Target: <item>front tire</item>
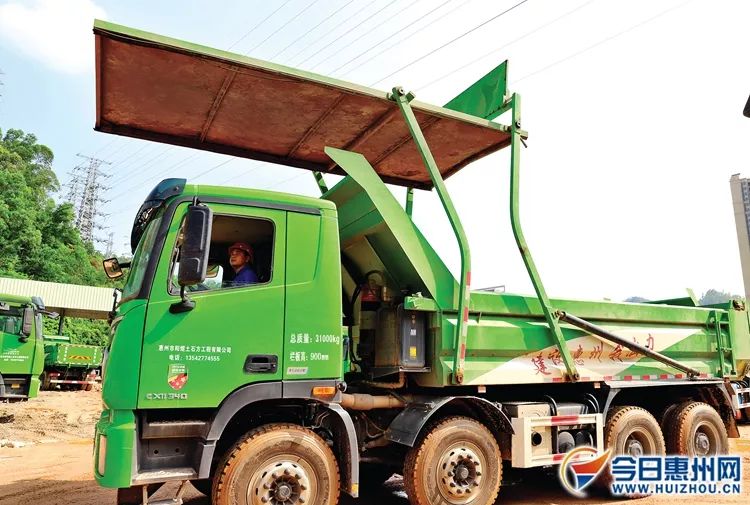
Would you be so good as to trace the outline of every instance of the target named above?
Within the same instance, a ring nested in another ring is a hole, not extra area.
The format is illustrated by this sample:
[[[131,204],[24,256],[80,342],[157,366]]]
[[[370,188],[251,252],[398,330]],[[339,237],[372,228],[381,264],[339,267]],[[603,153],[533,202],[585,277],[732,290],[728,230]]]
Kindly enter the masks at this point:
[[[502,469],[500,449],[492,432],[478,421],[465,417],[449,417],[435,424],[421,441],[408,452],[404,467],[404,483],[411,505],[490,505],[494,503],[499,493]]]
[[[254,429],[230,449],[215,471],[212,492],[214,505],[334,505],[338,502],[339,488],[339,471],[337,462],[332,451],[321,437],[310,430],[294,424],[270,424]]]

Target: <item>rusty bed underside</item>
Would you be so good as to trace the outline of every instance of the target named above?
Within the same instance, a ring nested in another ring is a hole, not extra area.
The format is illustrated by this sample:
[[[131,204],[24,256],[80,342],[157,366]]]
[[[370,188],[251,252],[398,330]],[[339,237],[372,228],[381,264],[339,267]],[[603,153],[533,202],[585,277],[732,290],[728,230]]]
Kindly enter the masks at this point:
[[[270,63],[103,22],[97,20],[94,30],[96,37],[97,109],[96,130],[330,173],[344,174],[322,151],[326,145],[358,152],[367,158],[385,182],[424,189],[433,185],[396,105],[384,92]],[[412,105],[444,179],[470,162],[507,146],[510,141],[506,127],[472,116],[414,101]]]

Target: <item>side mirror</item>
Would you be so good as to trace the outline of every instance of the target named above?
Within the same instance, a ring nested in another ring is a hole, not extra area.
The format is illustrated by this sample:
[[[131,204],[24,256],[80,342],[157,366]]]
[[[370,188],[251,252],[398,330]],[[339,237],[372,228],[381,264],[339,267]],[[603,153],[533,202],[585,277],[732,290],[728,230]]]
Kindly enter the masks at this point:
[[[22,326],[21,332],[22,336],[18,339],[23,342],[26,342],[31,334],[33,328],[35,315],[33,307],[27,307],[23,309]]]
[[[198,284],[205,280],[207,271],[212,223],[212,210],[205,206],[193,204],[189,206],[187,214],[184,239],[181,249],[178,276],[178,283],[182,287]]]
[[[743,110],[743,115],[746,117],[750,118],[750,97],[749,97]]]
[[[104,259],[102,263],[105,273],[109,279],[116,279],[122,276],[123,274],[122,268],[117,258],[113,256],[112,258]]]
[[[169,309],[171,313],[178,314],[192,310],[196,304],[186,295],[185,287],[198,284],[205,281],[208,267],[210,242],[212,226],[212,211],[207,206],[193,204],[188,207],[183,240],[180,253],[178,277],[177,281],[181,288],[180,293],[181,301],[172,304]]]

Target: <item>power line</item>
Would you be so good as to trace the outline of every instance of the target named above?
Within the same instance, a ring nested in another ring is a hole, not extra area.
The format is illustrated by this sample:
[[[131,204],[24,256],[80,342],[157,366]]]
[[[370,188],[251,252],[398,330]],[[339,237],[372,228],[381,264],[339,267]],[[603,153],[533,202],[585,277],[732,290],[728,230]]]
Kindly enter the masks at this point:
[[[390,77],[439,51],[448,46],[479,29],[491,22],[514,10],[528,1],[529,0],[522,0],[511,7],[492,17],[449,41],[435,49],[419,57],[407,64],[392,72],[374,83],[373,84],[380,82]]]
[[[333,74],[350,63],[356,60],[365,54],[371,51],[388,40],[392,40],[392,38],[408,28],[413,27],[413,24],[410,22],[400,29],[382,40],[373,46],[355,56],[330,72]],[[434,8],[424,15],[420,15],[420,19],[423,19],[452,1],[453,0],[446,0],[446,1]],[[464,4],[468,2],[470,0],[466,0]]]
[[[664,10],[649,18],[601,40],[561,59],[549,64],[518,79],[513,81],[512,85],[528,78],[536,75],[587,52],[601,45],[617,38],[654,20],[661,17],[666,14],[678,9],[691,2],[693,0],[687,0],[685,2]]]
[[[364,37],[368,35],[381,26],[392,19],[397,16],[403,16],[402,12],[407,10],[417,3],[422,0],[414,0],[409,4],[401,9],[404,10],[395,11],[391,16],[386,18],[379,23],[376,24],[369,29],[360,34],[357,38],[347,43],[347,47],[351,47]],[[338,54],[335,51],[333,54],[317,63],[312,69],[319,67],[323,63],[329,60]],[[334,73],[332,71],[328,73]]]
[[[239,178],[247,175],[251,172],[254,171],[261,166],[261,163],[256,161],[256,163],[246,171],[240,174],[236,175],[233,176],[217,184],[219,185],[223,185]]]
[[[390,2],[360,22],[349,29],[344,34],[340,35],[338,39],[332,41],[317,52],[318,55],[323,51],[335,43],[341,38],[347,35],[354,30],[373,17],[392,5],[399,0],[392,0]]]
[[[109,147],[115,142],[119,139],[117,137],[113,137],[115,138],[109,140],[105,145],[96,150],[93,154],[94,156],[98,154],[99,154],[99,152]]]
[[[269,35],[262,41],[254,46],[244,53],[248,55],[256,49],[261,46],[273,36],[292,22],[318,2],[319,0],[314,0],[310,4],[282,25],[276,30]]]
[[[292,0],[286,0],[285,2],[270,14],[254,26],[247,32],[243,35],[234,43],[226,49],[229,50],[233,48],[248,36],[280,10]]]
[[[496,48],[469,62],[439,77],[419,86],[414,86],[414,90],[426,88],[460,71],[469,67],[491,55],[494,55],[501,50],[518,42],[523,39],[536,33],[542,30],[589,5],[598,0],[588,0],[588,1],[550,21],[522,35],[498,48]]]
[[[120,171],[124,171],[128,167],[132,166],[135,161],[153,153],[156,149],[156,148],[150,151],[145,152],[141,157],[136,156],[150,146],[150,143],[143,142],[140,148],[131,153],[126,157],[119,161],[113,164],[112,169],[116,169]],[[114,178],[111,182],[113,183],[122,181],[130,176],[130,174],[123,172]]]
[[[394,47],[410,39],[414,36],[431,26],[462,7],[472,0],[464,0],[463,2],[444,13],[424,26],[418,29],[412,33],[402,38],[375,54],[363,61],[358,65],[347,72],[344,76],[349,75],[354,70],[361,67]]]
[[[287,60],[291,62],[291,60],[295,58],[306,50],[312,47],[327,36],[336,31],[339,27],[348,22],[366,9],[372,5],[372,3],[368,3],[351,15],[337,24],[333,28],[316,39],[301,49],[296,53],[288,58]],[[301,61],[307,61],[311,56]],[[299,62],[293,65],[297,66],[301,63]]]
[[[350,0],[346,4],[339,8],[335,10],[316,25],[294,40],[285,47],[270,57],[270,60],[273,60],[286,51],[290,47],[303,38],[309,34],[334,16],[339,13],[355,0]]]
[[[136,183],[124,191],[110,198],[110,202],[115,200],[130,193],[134,190],[141,187],[146,183],[166,172],[183,164],[202,153],[202,151],[197,151],[199,152],[194,153],[183,159],[178,162],[155,175],[150,176],[137,183]]]

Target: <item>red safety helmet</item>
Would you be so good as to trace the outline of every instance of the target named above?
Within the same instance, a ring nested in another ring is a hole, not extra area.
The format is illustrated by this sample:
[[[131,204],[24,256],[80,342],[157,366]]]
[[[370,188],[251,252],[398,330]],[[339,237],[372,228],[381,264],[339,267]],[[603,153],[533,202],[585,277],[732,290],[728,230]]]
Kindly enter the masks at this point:
[[[242,242],[237,242],[229,247],[228,251],[231,255],[231,251],[236,249],[244,252],[248,256],[251,263],[253,262],[254,255],[253,250],[249,244]]]

